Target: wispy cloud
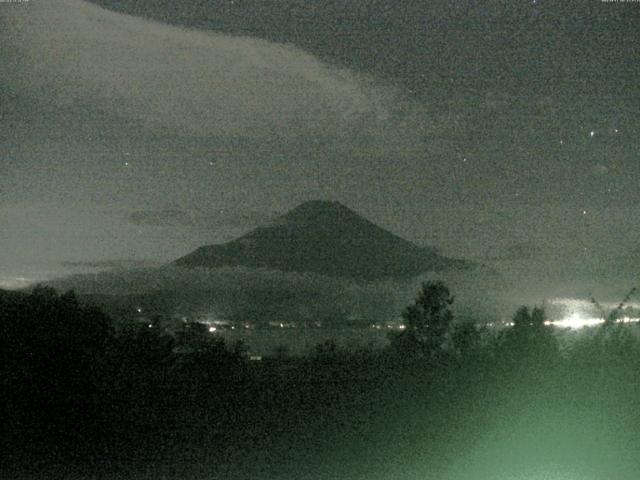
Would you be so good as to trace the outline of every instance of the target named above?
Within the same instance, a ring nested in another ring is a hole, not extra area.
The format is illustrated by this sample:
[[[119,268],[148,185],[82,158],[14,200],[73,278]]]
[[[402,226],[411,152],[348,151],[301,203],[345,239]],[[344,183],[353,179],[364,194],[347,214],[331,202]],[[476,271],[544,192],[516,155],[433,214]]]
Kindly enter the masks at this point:
[[[520,243],[512,244],[500,249],[496,249],[489,251],[485,257],[485,260],[490,261],[508,261],[531,260],[538,259],[542,253],[542,249],[532,242],[522,242]]]
[[[247,136],[264,138],[306,136],[310,134],[342,136],[346,131],[387,120],[390,103],[381,95],[382,89],[349,71],[331,68],[299,48],[245,37],[234,37],[181,29],[111,12],[78,0],[49,0],[28,9],[16,8],[7,13],[20,28],[6,35],[21,60],[12,76],[15,82],[31,93],[47,91],[42,100],[64,107],[83,105],[98,105],[101,109],[143,122],[150,128],[165,128],[191,135],[215,135],[221,137]]]
[[[118,270],[122,270],[155,267],[160,265],[158,261],[139,259],[104,259],[100,260],[67,261],[61,262],[61,266],[65,268],[76,269]]]
[[[250,210],[240,211],[221,210],[213,213],[200,210],[174,210],[166,209],[164,210],[138,210],[128,213],[126,218],[131,223],[138,226],[167,227],[183,227],[206,228],[224,227],[229,228],[249,228],[265,222],[271,219],[274,215]]]

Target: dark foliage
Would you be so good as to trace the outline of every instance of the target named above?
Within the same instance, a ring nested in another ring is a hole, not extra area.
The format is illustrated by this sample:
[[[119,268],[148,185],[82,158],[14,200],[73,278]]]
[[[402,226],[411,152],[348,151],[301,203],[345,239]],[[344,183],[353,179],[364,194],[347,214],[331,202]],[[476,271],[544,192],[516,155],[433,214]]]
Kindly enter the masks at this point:
[[[450,339],[453,317],[451,309],[454,299],[446,285],[441,280],[423,283],[421,292],[415,302],[406,308],[402,315],[406,327],[404,331],[392,338],[393,345],[399,353],[403,352],[410,355],[420,355],[429,357],[442,351],[446,348],[446,344]]]
[[[529,363],[534,362],[549,362],[557,356],[559,351],[557,342],[551,327],[545,324],[546,318],[544,310],[539,307],[535,307],[530,311],[526,306],[522,306],[516,312],[513,319],[513,328],[504,331],[501,337],[499,349],[501,354],[510,357],[512,361]]]
[[[615,454],[615,445],[600,445],[590,457],[555,442],[571,433],[571,442],[584,443],[603,416],[625,439],[625,449],[640,448],[634,432],[639,428],[640,344],[628,325],[611,323],[583,335],[562,334],[563,346],[546,323],[542,309],[519,308],[512,326],[495,337],[471,324],[455,324],[449,310],[453,298],[444,284],[425,284],[416,302],[405,311],[408,329],[384,350],[346,350],[333,341],[322,344],[306,357],[290,357],[284,348],[258,362],[250,361],[242,343],[230,347],[200,324],[185,324],[183,330],[169,337],[155,322],[129,325],[115,333],[108,318],[96,309],[80,305],[72,293],[61,295],[40,287],[29,294],[0,292],[2,422],[6,433],[2,438],[3,471],[13,478],[59,476],[137,478],[297,478],[302,466],[313,472],[308,478],[388,478],[401,476],[407,465],[416,465],[440,479],[466,447],[494,430],[515,428],[529,417],[546,426],[535,438],[539,447],[526,446],[549,461],[573,461],[556,457],[559,447],[571,450],[579,463],[597,473],[601,459]],[[518,448],[519,437],[509,437],[509,447]],[[406,345],[428,354],[416,355]]]

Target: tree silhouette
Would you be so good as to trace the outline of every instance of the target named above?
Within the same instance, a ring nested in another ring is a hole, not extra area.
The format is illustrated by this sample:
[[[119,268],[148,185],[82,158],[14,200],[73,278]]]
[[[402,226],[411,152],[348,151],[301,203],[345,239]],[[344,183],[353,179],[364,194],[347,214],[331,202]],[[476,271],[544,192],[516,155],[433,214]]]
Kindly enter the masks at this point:
[[[530,311],[528,307],[522,306],[517,309],[513,319],[513,324],[512,328],[506,331],[503,337],[504,342],[503,345],[506,349],[508,353],[515,357],[519,361],[535,361],[548,359],[558,353],[558,344],[550,328],[546,323],[546,315],[544,309],[536,306]]]
[[[46,441],[59,446],[74,444],[83,448],[90,446],[81,440],[92,431],[97,431],[103,405],[99,369],[104,362],[107,346],[112,340],[111,320],[96,308],[81,305],[72,291],[59,296],[52,288],[37,287],[29,294],[18,293],[5,295],[0,301],[0,399],[0,416],[12,419],[5,425],[11,442],[17,445]]]
[[[634,335],[624,323],[619,321],[625,316],[629,316],[633,315],[633,308],[629,304],[632,298],[638,291],[638,287],[633,286],[616,307],[608,312],[605,309],[594,297],[591,297],[591,302],[597,309],[604,322],[597,329],[596,334],[593,338],[591,347],[602,356],[603,354],[607,356],[622,356],[635,353],[635,347],[637,343]]]
[[[592,304],[597,308],[602,318],[605,322],[603,326],[608,327],[616,323],[618,320],[624,313],[626,307],[629,308],[629,303],[631,299],[637,292],[638,288],[634,286],[630,290],[616,307],[607,313],[600,303],[592,296],[590,299]]]
[[[470,355],[476,353],[481,347],[482,337],[481,332],[474,323],[464,322],[455,325],[452,335],[452,339],[453,345],[457,353],[462,356]]]
[[[407,353],[418,353],[429,356],[444,349],[447,343],[453,319],[451,308],[454,298],[445,284],[440,281],[430,281],[422,284],[421,291],[413,304],[408,306],[402,314],[405,324],[405,330],[392,339],[393,346]]]

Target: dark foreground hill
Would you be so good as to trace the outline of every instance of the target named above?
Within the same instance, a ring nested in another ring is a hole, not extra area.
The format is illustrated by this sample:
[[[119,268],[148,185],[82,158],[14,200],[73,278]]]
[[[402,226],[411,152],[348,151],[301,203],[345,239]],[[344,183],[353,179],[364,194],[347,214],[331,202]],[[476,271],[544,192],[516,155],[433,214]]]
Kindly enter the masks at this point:
[[[237,266],[294,272],[310,272],[324,275],[372,280],[388,278],[408,278],[428,271],[461,270],[474,266],[471,262],[444,257],[401,238],[377,226],[338,202],[310,201],[275,219],[271,224],[258,228],[239,238],[224,244],[204,246],[173,262],[177,266],[191,268],[201,267],[214,268]]]

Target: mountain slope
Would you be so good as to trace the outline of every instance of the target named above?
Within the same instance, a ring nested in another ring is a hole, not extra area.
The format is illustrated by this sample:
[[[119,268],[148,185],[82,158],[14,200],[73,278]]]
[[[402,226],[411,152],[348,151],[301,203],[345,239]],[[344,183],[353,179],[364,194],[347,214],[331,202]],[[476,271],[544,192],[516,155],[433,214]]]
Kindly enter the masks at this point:
[[[178,266],[190,268],[201,267],[216,268],[226,266],[239,266],[299,272],[311,272],[330,276],[369,279],[411,277],[427,271],[451,269],[464,269],[472,266],[471,262],[446,258],[405,240],[373,224],[338,202],[311,201],[302,204],[264,227],[260,227],[237,239],[221,245],[204,246],[173,262]]]

